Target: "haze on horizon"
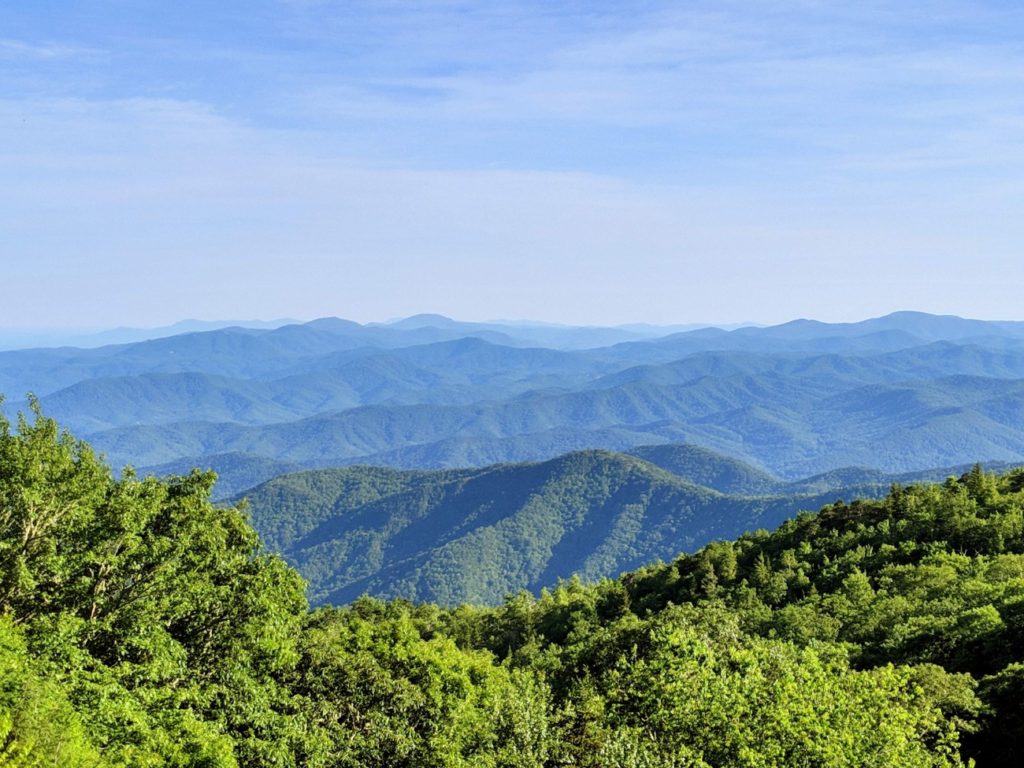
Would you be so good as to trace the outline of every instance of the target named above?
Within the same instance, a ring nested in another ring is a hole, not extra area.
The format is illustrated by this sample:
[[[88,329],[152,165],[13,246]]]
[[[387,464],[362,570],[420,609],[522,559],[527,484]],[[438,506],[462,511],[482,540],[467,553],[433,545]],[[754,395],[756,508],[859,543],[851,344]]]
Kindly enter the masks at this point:
[[[577,324],[781,322],[800,317],[849,322],[905,309],[988,319],[1020,319],[1024,182],[1024,7],[1005,1],[711,3],[386,2],[283,0],[160,3],[93,0],[0,6],[0,259],[5,275],[0,327],[79,328],[164,325],[185,318],[342,316],[363,322],[435,311],[464,320],[508,317]]]

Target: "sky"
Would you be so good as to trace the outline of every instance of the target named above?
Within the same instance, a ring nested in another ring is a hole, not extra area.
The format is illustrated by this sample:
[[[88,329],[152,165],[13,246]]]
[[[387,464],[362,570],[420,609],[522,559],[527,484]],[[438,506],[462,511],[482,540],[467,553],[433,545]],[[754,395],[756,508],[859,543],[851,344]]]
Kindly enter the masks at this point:
[[[765,0],[758,2],[510,2],[311,0],[0,2],[0,327],[88,328],[161,325],[185,318],[345,317],[363,322],[434,311],[466,320],[517,318],[584,324],[783,321],[799,317],[848,322],[904,308],[990,319],[1024,319],[1024,5],[1019,2]]]

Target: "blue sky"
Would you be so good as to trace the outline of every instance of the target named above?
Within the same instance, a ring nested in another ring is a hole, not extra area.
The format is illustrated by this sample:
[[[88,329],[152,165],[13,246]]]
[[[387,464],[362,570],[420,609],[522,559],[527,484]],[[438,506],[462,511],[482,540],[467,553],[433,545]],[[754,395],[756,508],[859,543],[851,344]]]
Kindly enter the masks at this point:
[[[1016,2],[399,2],[307,0],[0,3],[0,261],[5,279],[0,326],[156,325],[184,318],[344,316],[364,322],[431,310],[470,320],[510,317],[579,323],[781,321],[801,316],[849,321],[902,308],[1019,320],[1024,271],[1024,8]]]

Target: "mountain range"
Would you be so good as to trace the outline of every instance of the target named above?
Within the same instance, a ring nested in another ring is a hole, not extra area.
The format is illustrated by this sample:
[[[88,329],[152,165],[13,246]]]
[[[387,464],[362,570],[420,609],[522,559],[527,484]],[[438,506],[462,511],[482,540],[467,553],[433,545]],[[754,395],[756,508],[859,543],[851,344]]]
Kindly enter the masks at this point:
[[[966,467],[940,469],[906,475],[888,475],[872,470],[848,470],[786,483],[738,460],[687,444],[640,447],[630,455],[597,450],[574,452],[546,461],[453,470],[407,470],[362,466],[299,472],[276,478],[247,491],[232,501],[248,500],[253,523],[270,550],[282,553],[310,582],[309,595],[313,603],[343,604],[365,594],[455,605],[460,603],[495,604],[519,590],[535,591],[575,575],[591,581],[698,549],[712,540],[733,538],[756,529],[772,529],[801,511],[814,511],[838,498],[882,497],[894,483],[910,483],[962,474]]]
[[[0,352],[0,383],[9,416],[26,408],[27,392],[38,397],[43,410],[103,451],[114,466],[131,464],[147,472],[180,472],[192,466],[212,467],[222,474],[217,494],[223,498],[277,474],[298,469],[367,464],[406,469],[439,469],[541,460],[584,449],[626,451],[641,445],[691,443],[729,455],[788,480],[859,465],[891,474],[986,460],[1012,462],[1024,458],[1024,324],[902,312],[857,323],[828,324],[804,319],[769,327],[683,329],[650,327],[586,328],[507,323],[467,323],[427,314],[387,324],[362,324],[331,318],[270,328],[227,327],[89,349],[66,347]]]

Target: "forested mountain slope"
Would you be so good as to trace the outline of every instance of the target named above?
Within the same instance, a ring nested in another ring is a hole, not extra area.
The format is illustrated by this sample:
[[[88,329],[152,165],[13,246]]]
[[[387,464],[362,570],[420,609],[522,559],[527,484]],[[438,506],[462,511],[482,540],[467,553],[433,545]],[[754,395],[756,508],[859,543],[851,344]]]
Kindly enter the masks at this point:
[[[235,768],[366,766],[373,768],[550,768],[573,765],[595,768],[753,768],[761,766],[956,768],[973,758],[981,768],[1019,765],[1024,702],[1024,482],[1019,471],[998,479],[977,470],[941,485],[895,488],[885,500],[833,505],[785,524],[775,533],[756,533],[589,586],[572,579],[535,597],[524,592],[491,609],[359,600],[350,606],[308,611],[298,574],[264,550],[240,510],[209,503],[210,476],[198,473],[166,480],[115,477],[87,446],[61,434],[54,422],[38,417],[13,430],[0,419],[0,760],[4,766]],[[356,502],[416,484],[411,474],[383,470],[310,490]],[[641,461],[629,458],[601,477],[610,488],[640,474]]]
[[[863,465],[896,472],[967,462],[976,457],[1012,461],[1024,454],[1024,381],[954,377],[941,380],[857,387],[841,394],[806,380],[791,381],[772,377],[755,379],[711,379],[683,386],[631,384],[616,388],[563,393],[534,393],[503,401],[468,405],[382,405],[362,407],[280,424],[250,427],[234,423],[193,422],[121,428],[92,435],[114,462],[152,465],[183,457],[240,451],[302,463],[328,456],[350,463],[391,463],[410,467],[409,456],[435,456],[433,466],[464,466],[466,452],[489,463],[522,457],[513,455],[516,445],[538,445],[534,458],[561,453],[579,443],[602,446],[590,441],[611,433],[629,441],[617,449],[661,442],[692,442],[759,463],[784,476],[793,478],[846,465]]]
[[[577,572],[590,579],[605,576],[740,531],[776,523],[796,509],[773,501],[732,498],[685,482],[643,461],[605,452],[580,452],[539,464],[503,465],[477,470],[406,472],[362,467],[301,473],[276,480],[248,492],[254,523],[272,549],[285,553],[309,580],[314,601],[347,602],[364,593],[454,604],[461,602],[494,603],[520,588],[536,589]]]
[[[591,580],[611,576],[649,562],[693,550],[716,538],[732,538],[756,528],[772,528],[787,518],[843,497],[884,495],[895,478],[871,473],[847,472],[849,484],[829,484],[824,477],[789,485],[738,461],[694,446],[651,446],[637,452],[653,461],[602,451],[573,452],[546,462],[490,466],[481,469],[408,471],[363,466],[302,472],[275,478],[240,495],[250,502],[253,523],[272,550],[283,553],[310,582],[310,596],[314,602],[346,603],[365,593],[452,605],[462,602],[494,604],[518,589],[534,590],[575,574]]]

